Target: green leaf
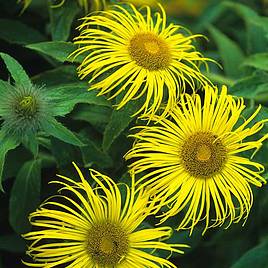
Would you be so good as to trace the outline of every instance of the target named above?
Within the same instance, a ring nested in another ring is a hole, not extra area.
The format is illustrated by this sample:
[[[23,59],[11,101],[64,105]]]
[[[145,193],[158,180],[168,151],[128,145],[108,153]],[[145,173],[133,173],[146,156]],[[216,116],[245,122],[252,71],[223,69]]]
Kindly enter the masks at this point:
[[[30,225],[28,219],[29,213],[34,211],[40,203],[41,174],[41,160],[36,159],[24,163],[17,175],[11,191],[10,197],[9,210],[10,212],[9,217],[9,221],[14,230],[19,234],[26,232],[30,230]]]
[[[255,11],[248,6],[239,3],[228,1],[222,3],[224,6],[233,10],[245,21],[247,34],[247,39],[248,53],[250,54],[258,52],[262,52],[267,51],[268,41],[266,37],[265,36],[268,32],[268,22],[267,18],[259,16]]]
[[[248,66],[254,67],[254,68],[263,70],[268,71],[268,53],[256,53],[258,54],[254,54],[247,58],[243,63],[243,65]]]
[[[265,242],[264,240],[262,243],[246,252],[242,257],[231,266],[231,268],[245,268],[249,267],[260,268],[267,268],[268,266],[268,243],[267,238]]]
[[[7,152],[11,150],[16,148],[19,144],[18,140],[13,137],[14,136],[8,135],[10,136],[5,135],[4,136],[2,132],[1,134],[1,138],[0,151],[0,190],[3,191],[2,182],[2,177],[5,161],[6,156]]]
[[[47,41],[49,42],[44,42],[26,45],[27,48],[31,49],[51,57],[61,62],[69,61],[70,62],[79,62],[82,60],[82,56],[80,56],[74,59],[73,57],[69,58],[68,56],[77,49],[76,45],[70,42],[58,41]]]
[[[14,87],[9,83],[6,81],[4,81],[0,79],[0,92],[1,96],[5,96],[5,95],[7,91],[11,92],[14,91]],[[1,116],[3,111],[2,109],[6,110],[5,109],[5,107],[3,107],[4,105],[2,106],[0,103],[1,108],[0,106],[0,114]]]
[[[92,164],[96,164],[100,167],[103,168],[108,168],[112,166],[113,165],[113,161],[109,155],[101,150],[101,141],[92,135],[91,135],[86,131],[80,133],[83,139],[87,145],[83,147],[80,148],[81,150],[83,162],[85,167],[87,168],[92,166]]]
[[[38,140],[37,139],[35,135],[31,133],[32,134],[29,134],[25,137],[23,138],[22,142],[25,147],[33,154],[34,158],[36,158],[38,154],[39,148]]]
[[[215,83],[219,86],[220,85],[232,86],[235,82],[235,80],[220,74],[212,73],[214,72],[204,72],[205,76],[211,80],[211,81]]]
[[[84,121],[89,123],[97,129],[101,129],[101,132],[103,132],[104,128],[109,121],[112,111],[111,107],[107,107],[98,105],[91,104],[89,105],[85,104],[81,104],[75,110],[72,114],[71,117],[76,120],[79,120]]]
[[[0,38],[8,42],[16,44],[25,45],[33,43],[40,42],[45,40],[44,36],[34,29],[26,25],[19,21],[7,19],[0,19]]]
[[[68,39],[70,32],[71,27],[74,19],[79,12],[80,11],[79,6],[78,6],[76,1],[65,1],[63,5],[59,8],[49,8],[50,15],[51,29],[52,39],[55,41],[65,41]],[[55,2],[51,1],[51,5],[55,4]]]
[[[45,121],[43,121],[41,122],[41,126],[44,131],[52,136],[57,138],[67,143],[69,143],[78,146],[84,146],[84,143],[72,132],[55,119],[54,118],[50,118]]]
[[[134,120],[133,114],[138,111],[141,106],[141,103],[144,101],[142,97],[140,99],[133,101],[132,101],[125,105],[122,109],[118,110],[113,110],[110,120],[105,129],[104,134],[102,146],[105,152],[106,151],[110,148],[110,147],[116,138],[127,128],[130,123],[130,122]]]
[[[227,76],[234,77],[240,77],[241,75],[241,71],[239,67],[244,59],[244,55],[242,51],[238,45],[228,37],[213,26],[208,26],[208,29],[214,40],[219,50],[220,55],[223,63],[225,74],[226,72]]]
[[[222,5],[217,4],[219,3],[215,3],[215,4],[206,10],[206,12],[203,12],[199,18],[197,18],[197,22],[195,26],[195,32],[202,32],[206,29],[207,25],[212,24],[217,21],[224,11],[225,9],[226,8]]]
[[[70,144],[64,142],[56,138],[51,137],[51,151],[54,157],[56,158],[58,167],[68,166],[73,161],[80,162],[81,156],[79,148]]]
[[[0,250],[2,250],[10,252],[19,253],[24,252],[26,248],[26,244],[24,239],[20,236],[16,234],[7,234],[9,235],[4,235],[0,236]]]
[[[102,96],[97,96],[97,91],[87,91],[88,85],[89,84],[80,82],[80,83],[61,85],[47,89],[46,95],[53,103],[53,108],[52,112],[54,116],[61,116],[66,114],[73,110],[74,106],[78,103],[84,103],[110,107],[110,103]]]
[[[34,84],[43,85],[44,85],[48,88],[51,88],[59,86],[61,84],[76,83],[81,81],[77,78],[76,67],[72,65],[63,65],[63,66],[43,72],[31,78]]]
[[[6,156],[3,173],[2,177],[3,181],[16,176],[18,171],[25,162],[31,160],[32,158],[32,154],[27,150],[25,150],[24,146],[20,145],[14,150],[9,151]]]
[[[4,53],[0,53],[0,55],[2,58],[7,68],[15,82],[16,86],[18,86],[31,87],[32,85],[30,78],[28,76],[21,65],[13,58],[7,54]]]
[[[237,81],[230,89],[230,93],[233,95],[243,97],[249,99],[253,99],[263,101],[266,99],[264,98],[268,99],[268,87],[267,89],[268,83],[268,74],[264,72],[256,72],[252,74],[254,75],[249,76]]]

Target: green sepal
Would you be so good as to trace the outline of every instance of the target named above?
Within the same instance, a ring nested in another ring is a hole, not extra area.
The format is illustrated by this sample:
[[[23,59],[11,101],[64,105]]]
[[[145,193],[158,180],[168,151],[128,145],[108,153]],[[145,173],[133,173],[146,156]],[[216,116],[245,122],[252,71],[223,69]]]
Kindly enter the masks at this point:
[[[5,99],[8,92],[9,93],[10,93],[14,91],[14,87],[9,83],[6,81],[0,79],[0,97],[1,99]],[[5,111],[5,104],[4,102],[0,102],[0,116],[2,116]]]
[[[84,103],[110,107],[110,103],[102,96],[97,96],[97,91],[87,91],[88,85],[89,84],[81,82],[79,83],[75,83],[55,86],[47,89],[46,93],[46,97],[53,102],[53,107],[51,111],[53,116],[62,116],[72,111],[74,107],[77,103]]]
[[[8,152],[9,151],[15,149],[20,143],[17,138],[11,135],[6,135],[5,133],[1,132],[0,135],[0,141],[1,139],[0,148],[0,190],[3,191],[2,180],[4,178],[2,178],[4,167],[6,155]]]
[[[83,146],[85,145],[73,132],[68,129],[55,119],[53,118],[48,118],[47,120],[43,120],[41,123],[41,127],[46,133],[63,141],[70,144],[78,146]]]
[[[30,224],[28,220],[29,213],[34,211],[40,203],[41,179],[41,159],[35,159],[30,161],[25,162],[18,172],[10,194],[9,207],[10,214],[9,215],[9,220],[10,224],[16,233],[20,234],[26,232],[30,230]]]
[[[17,86],[30,87],[32,86],[32,83],[29,77],[26,73],[22,66],[12,57],[7,54],[3,53],[0,53],[0,55],[2,58],[7,68],[15,82],[16,87]]]

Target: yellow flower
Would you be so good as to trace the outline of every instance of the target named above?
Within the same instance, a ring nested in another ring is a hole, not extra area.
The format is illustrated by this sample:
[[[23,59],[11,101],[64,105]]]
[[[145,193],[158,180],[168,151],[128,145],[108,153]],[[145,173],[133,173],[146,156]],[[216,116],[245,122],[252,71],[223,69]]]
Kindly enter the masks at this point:
[[[152,120],[157,121],[155,125],[139,127],[141,131],[133,135],[137,141],[124,158],[134,161],[130,166],[132,172],[136,174],[146,172],[137,183],[143,182],[142,187],[148,187],[150,194],[160,201],[160,206],[167,204],[169,209],[161,215],[161,223],[182,211],[185,212],[183,219],[179,224],[177,229],[190,229],[191,234],[194,227],[200,220],[205,222],[204,233],[208,227],[220,226],[229,219],[228,227],[231,223],[247,219],[253,202],[253,197],[250,184],[260,187],[267,181],[259,174],[264,170],[263,165],[255,162],[243,154],[249,150],[260,148],[263,140],[267,138],[268,134],[257,140],[247,139],[262,129],[265,120],[249,125],[259,112],[260,107],[247,119],[241,122],[242,118],[241,114],[245,107],[243,99],[234,97],[227,94],[227,89],[224,85],[219,95],[218,90],[207,85],[203,102],[198,94],[191,95],[185,94],[180,96],[179,106],[170,113],[171,119],[166,118],[161,121],[155,116]]]
[[[125,7],[116,5],[112,10],[104,11],[97,14],[85,17],[79,29],[81,31],[80,36],[76,37],[74,43],[81,46],[70,56],[86,55],[78,69],[78,73],[81,79],[90,75],[90,90],[95,89],[100,90],[99,95],[110,93],[109,100],[122,93],[122,98],[117,107],[119,110],[131,100],[135,100],[145,95],[147,95],[140,110],[136,114],[141,112],[155,114],[164,100],[167,99],[167,104],[163,112],[163,116],[173,107],[180,92],[185,90],[186,86],[192,87],[193,91],[196,87],[197,80],[202,86],[208,79],[200,72],[199,67],[200,63],[205,63],[210,59],[202,57],[201,53],[196,51],[192,43],[193,39],[202,35],[184,35],[187,31],[181,26],[171,24],[167,25],[165,12],[160,5],[161,13],[157,12],[152,16],[150,7],[145,7],[146,11],[146,17],[132,5]]]
[[[184,253],[177,247],[185,247],[185,245],[175,244],[167,244],[161,241],[171,236],[171,228],[165,227],[150,229],[138,228],[151,211],[153,203],[148,203],[148,197],[144,191],[137,192],[134,188],[130,188],[126,185],[120,185],[124,188],[125,198],[122,198],[119,187],[108,177],[103,175],[96,171],[90,170],[91,177],[97,186],[93,189],[84,177],[79,168],[75,165],[81,181],[78,182],[63,176],[58,176],[64,180],[54,182],[63,185],[60,194],[45,201],[38,210],[30,215],[30,220],[35,230],[24,235],[27,240],[33,241],[27,252],[34,259],[34,263],[23,262],[29,267],[90,267],[94,268],[107,267],[119,268],[146,267],[150,268],[161,267],[177,267],[168,260],[149,254],[147,249],[161,249],[173,252]],[[62,191],[67,192],[63,195]]]

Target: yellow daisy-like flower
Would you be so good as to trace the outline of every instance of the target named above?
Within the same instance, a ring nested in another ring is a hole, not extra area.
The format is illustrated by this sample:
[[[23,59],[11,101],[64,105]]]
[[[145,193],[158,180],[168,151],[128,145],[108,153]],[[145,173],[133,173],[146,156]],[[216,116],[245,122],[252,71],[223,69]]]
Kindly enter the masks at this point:
[[[90,186],[77,166],[75,166],[81,180],[77,182],[64,176],[58,176],[64,180],[55,182],[63,185],[61,191],[66,191],[65,195],[61,194],[45,201],[38,210],[30,215],[30,220],[35,230],[24,235],[27,240],[33,241],[27,252],[34,259],[34,263],[23,262],[29,267],[58,267],[117,268],[135,268],[146,267],[150,268],[163,267],[177,267],[168,260],[149,254],[147,249],[159,249],[182,253],[178,248],[186,245],[174,244],[167,244],[161,241],[171,236],[172,229],[168,227],[149,229],[138,229],[146,217],[150,214],[153,203],[148,203],[148,195],[143,191],[137,192],[134,188],[130,188],[126,185],[122,185],[126,198],[122,198],[119,187],[108,177],[103,175],[96,171],[90,170],[91,176],[96,185],[94,189]]]
[[[122,98],[116,109],[121,108],[131,100],[135,100],[146,95],[143,105],[136,114],[141,112],[155,114],[163,103],[163,101],[167,101],[166,106],[162,114],[165,115],[175,104],[180,91],[184,91],[187,86],[191,87],[194,91],[196,87],[196,82],[202,85],[208,80],[200,71],[199,67],[201,63],[207,64],[210,59],[203,57],[200,52],[196,51],[192,43],[193,39],[202,35],[184,35],[187,31],[182,26],[172,24],[167,25],[165,12],[160,5],[161,13],[157,12],[153,17],[150,7],[146,6],[146,14],[145,16],[132,5],[130,4],[125,7],[117,5],[111,10],[105,11],[85,17],[79,29],[81,31],[80,36],[76,37],[74,43],[80,46],[71,56],[86,55],[78,69],[78,73],[81,79],[90,75],[90,90],[95,89],[100,90],[99,95],[101,95],[109,93],[109,99],[116,98],[121,92]]]
[[[195,225],[201,220],[205,221],[204,233],[207,228],[222,225],[228,218],[230,224],[247,218],[252,207],[253,197],[250,184],[260,187],[266,181],[260,174],[264,169],[263,165],[253,161],[242,153],[252,149],[259,149],[267,135],[258,140],[246,139],[262,129],[265,120],[249,125],[259,112],[260,107],[247,119],[243,119],[241,114],[245,107],[243,99],[234,97],[227,94],[227,88],[223,86],[220,95],[217,88],[206,86],[204,100],[203,102],[198,94],[191,95],[185,94],[181,95],[178,107],[171,112],[170,119],[166,118],[161,121],[155,116],[152,120],[157,121],[156,125],[139,127],[141,131],[132,136],[137,139],[133,147],[124,158],[134,161],[129,167],[135,174],[146,172],[137,183],[143,182],[142,187],[147,187],[151,195],[160,200],[160,206],[168,204],[167,210],[161,216],[161,223],[170,217],[176,215],[181,211],[185,212],[183,219],[179,224],[177,229],[190,229],[191,234]]]

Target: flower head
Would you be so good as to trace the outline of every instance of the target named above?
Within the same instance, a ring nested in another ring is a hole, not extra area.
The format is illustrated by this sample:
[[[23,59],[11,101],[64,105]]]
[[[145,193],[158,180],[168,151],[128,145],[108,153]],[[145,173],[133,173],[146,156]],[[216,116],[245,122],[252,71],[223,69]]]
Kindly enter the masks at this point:
[[[153,203],[148,203],[148,195],[143,191],[138,192],[133,188],[124,185],[126,197],[122,198],[119,187],[109,177],[105,176],[94,170],[90,170],[90,174],[97,186],[93,189],[88,183],[77,166],[75,166],[82,181],[78,182],[63,176],[58,176],[63,180],[55,182],[63,185],[62,191],[66,191],[66,195],[56,196],[44,202],[38,210],[30,215],[30,220],[35,229],[23,236],[28,240],[33,241],[28,250],[28,254],[33,257],[35,263],[24,263],[32,267],[58,267],[62,265],[66,267],[146,267],[177,267],[169,261],[145,252],[146,249],[160,249],[182,253],[178,248],[186,245],[174,244],[167,244],[161,241],[171,235],[171,229],[167,227],[148,229],[137,229],[150,213]]]
[[[237,99],[227,94],[227,89],[224,85],[219,95],[218,89],[207,86],[205,90],[204,104],[198,94],[191,95],[185,94],[180,97],[179,106],[171,112],[170,119],[166,118],[160,122],[156,116],[152,119],[158,122],[154,125],[141,127],[141,131],[133,135],[136,139],[134,146],[126,155],[126,159],[132,159],[133,163],[129,166],[134,173],[148,172],[137,183],[143,182],[142,187],[147,187],[151,194],[160,200],[160,205],[168,204],[167,211],[160,215],[162,222],[182,211],[186,212],[183,219],[178,225],[178,229],[185,229],[190,228],[191,232],[196,224],[201,220],[205,221],[205,231],[208,227],[221,225],[229,218],[229,224],[248,218],[253,200],[250,184],[260,187],[267,181],[259,174],[265,169],[262,165],[253,161],[243,153],[253,149],[259,149],[267,135],[258,140],[248,139],[262,128],[265,120],[260,121],[250,126],[249,125],[258,113],[261,106],[247,119],[240,123],[241,114],[245,107],[242,97]]]
[[[180,26],[171,24],[167,25],[165,12],[160,5],[161,13],[157,12],[153,17],[150,7],[146,6],[146,17],[132,5],[125,7],[121,6],[114,6],[114,9],[102,12],[85,17],[79,29],[81,32],[80,36],[76,37],[74,43],[81,46],[72,55],[77,56],[81,54],[86,55],[78,70],[78,74],[82,79],[90,75],[90,89],[95,89],[100,90],[99,95],[108,94],[110,99],[114,98],[120,94],[121,99],[117,107],[118,110],[131,100],[138,99],[145,96],[143,105],[136,114],[141,112],[155,114],[162,105],[163,101],[167,102],[162,114],[165,115],[175,103],[180,91],[184,91],[187,86],[193,89],[196,87],[196,82],[203,85],[208,79],[200,72],[199,67],[201,63],[206,63],[209,59],[202,57],[201,53],[196,51],[192,43],[193,39],[201,35],[186,35],[187,31]]]
[[[18,86],[14,86],[10,84],[6,83],[2,83],[2,87],[0,91],[0,95],[1,99],[6,101],[1,102],[0,107],[0,115],[3,120],[2,128],[6,133],[10,134],[14,134],[18,136],[24,137],[35,133],[40,129],[42,121],[46,120],[50,113],[50,106],[44,91],[43,88],[38,87],[34,85],[28,86],[24,86],[22,85]]]

